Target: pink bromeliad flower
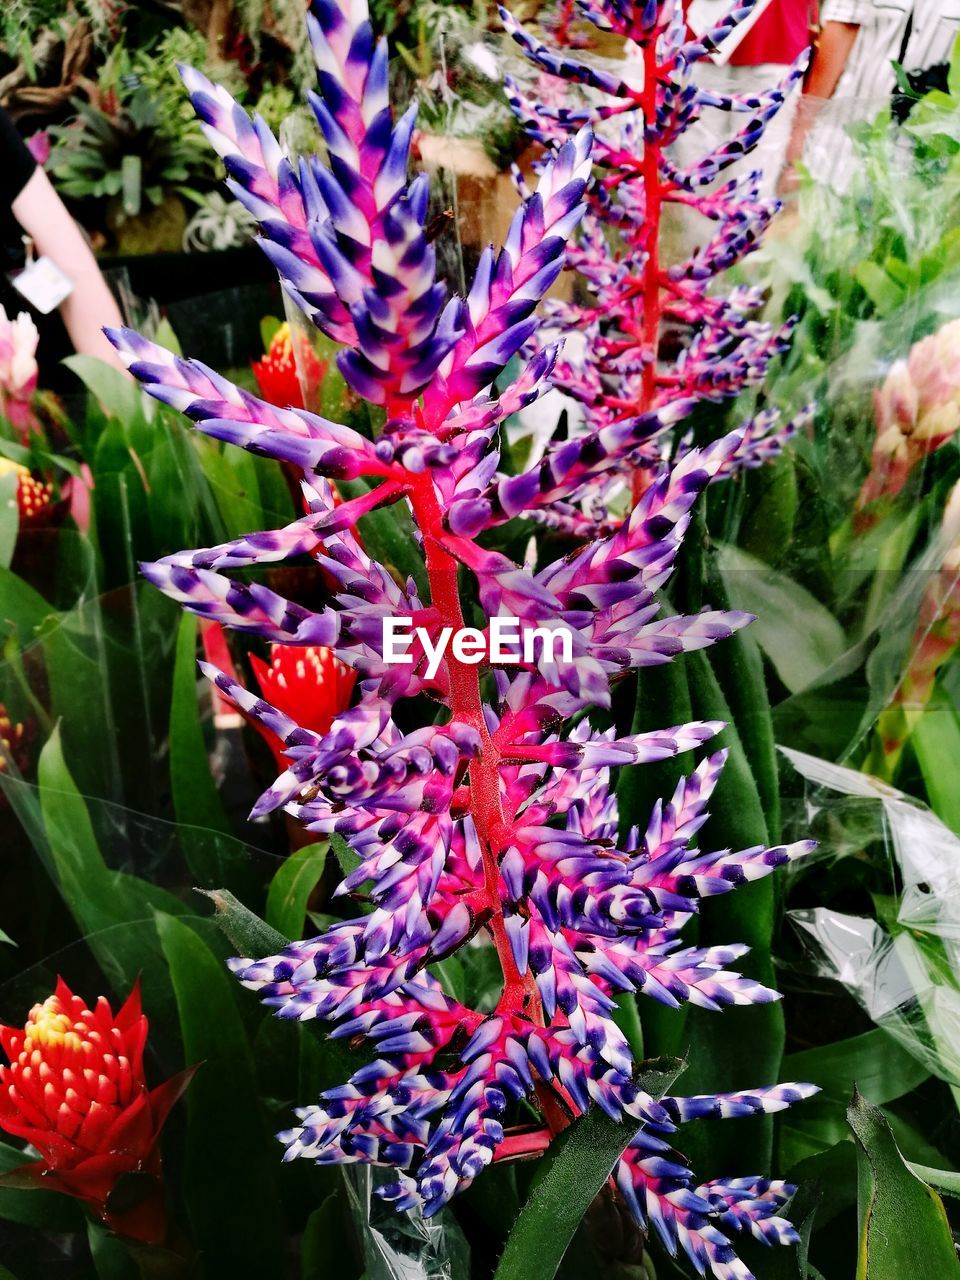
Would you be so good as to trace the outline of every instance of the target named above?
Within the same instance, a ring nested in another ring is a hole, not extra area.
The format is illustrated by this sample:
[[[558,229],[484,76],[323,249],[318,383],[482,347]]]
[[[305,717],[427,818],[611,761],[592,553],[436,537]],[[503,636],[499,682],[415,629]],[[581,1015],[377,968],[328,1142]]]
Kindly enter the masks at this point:
[[[38,382],[38,368],[36,357],[39,334],[31,317],[25,311],[12,320],[7,314],[4,308],[0,305],[0,409],[25,441],[35,423],[32,405]]]
[[[933,334],[915,342],[906,359],[895,361],[874,397],[876,435],[872,450],[871,467],[857,499],[857,528],[863,530],[876,521],[882,503],[892,501],[902,492],[910,476],[922,461],[953,438],[960,427],[960,319],[946,324]]]

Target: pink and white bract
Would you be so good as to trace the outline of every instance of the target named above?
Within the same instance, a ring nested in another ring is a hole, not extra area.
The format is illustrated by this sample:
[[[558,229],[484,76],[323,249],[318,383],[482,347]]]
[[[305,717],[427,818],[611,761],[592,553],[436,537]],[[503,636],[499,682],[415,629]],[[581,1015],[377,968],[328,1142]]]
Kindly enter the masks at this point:
[[[536,305],[556,277],[583,213],[593,140],[584,130],[559,148],[515,216],[504,248],[484,252],[465,301],[435,279],[435,255],[425,232],[427,179],[406,177],[413,113],[394,123],[387,97],[387,49],[371,33],[365,0],[316,0],[309,18],[320,91],[311,101],[326,142],[327,159],[288,160],[261,120],[250,121],[226,94],[189,69],[183,76],[236,196],[259,218],[263,244],[290,294],[323,331],[343,345],[337,363],[353,391],[387,412],[377,440],[303,410],[275,407],[126,330],[112,337],[150,393],[189,414],[201,432],[301,467],[308,513],[288,526],[145,565],[146,576],[190,611],[279,645],[324,646],[358,674],[354,700],[319,734],[210,667],[206,672],[239,707],[282,741],[288,766],[258,802],[256,813],[283,808],[315,832],[343,835],[360,861],[341,889],[366,901],[369,911],[268,958],[233,960],[232,971],[287,1020],[326,1019],[339,1037],[366,1037],[375,1059],[297,1113],[297,1124],[281,1136],[288,1158],[393,1165],[398,1176],[382,1193],[399,1206],[433,1214],[495,1159],[542,1153],[557,1130],[595,1103],[624,1122],[624,1153],[613,1176],[640,1222],[718,1277],[748,1277],[730,1242],[741,1231],[773,1243],[796,1239],[779,1211],[792,1189],[757,1177],[700,1184],[670,1146],[678,1126],[691,1118],[775,1111],[814,1092],[809,1085],[777,1085],[729,1095],[656,1100],[636,1085],[630,1051],[610,1012],[623,991],[711,1009],[776,999],[776,994],[731,969],[745,947],[684,947],[679,931],[702,900],[768,874],[811,846],[704,851],[691,847],[724,764],[722,751],[707,758],[652,814],[645,831],[620,835],[610,769],[674,756],[706,744],[724,726],[704,721],[622,738],[564,724],[591,706],[609,706],[611,681],[727,637],[750,620],[734,612],[661,617],[656,593],[670,577],[696,498],[743,446],[738,432],[663,469],[618,531],[551,565],[523,567],[475,542],[476,535],[511,518],[530,518],[625,464],[641,444],[681,417],[689,401],[673,400],[549,448],[535,470],[501,474],[497,431],[506,417],[544,393],[559,352],[547,347],[504,380],[505,365],[537,332]],[[448,657],[431,680],[421,650],[410,667],[383,661],[383,618],[402,617],[431,636],[479,618],[520,617],[522,628],[567,626],[574,637],[574,661],[492,671]],[[372,559],[353,530],[366,512],[398,501],[410,506],[425,564],[429,599]],[[490,1013],[464,1007],[426,968],[484,930],[503,966],[502,993]],[[329,606],[316,612],[227,572],[308,554],[335,589]],[[423,693],[442,705],[420,729],[400,729],[394,708]],[[535,1108],[542,1122],[510,1129],[520,1097]],[[367,482],[335,507],[329,480]]]

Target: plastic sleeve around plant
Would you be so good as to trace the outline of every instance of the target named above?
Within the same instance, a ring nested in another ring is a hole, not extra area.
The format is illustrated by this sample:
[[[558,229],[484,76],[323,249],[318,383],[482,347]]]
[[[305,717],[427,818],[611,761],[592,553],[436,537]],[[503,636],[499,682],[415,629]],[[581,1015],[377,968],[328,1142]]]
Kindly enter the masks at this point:
[[[802,781],[804,826],[822,839],[815,857],[822,865],[853,857],[867,861],[879,879],[902,885],[898,893],[876,898],[878,919],[854,915],[825,906],[790,910],[787,918],[798,932],[813,974],[840,983],[876,1024],[890,1033],[924,1066],[954,1087],[960,1086],[960,989],[955,974],[960,971],[960,839],[921,803],[869,776],[792,750],[783,750],[786,760]]]

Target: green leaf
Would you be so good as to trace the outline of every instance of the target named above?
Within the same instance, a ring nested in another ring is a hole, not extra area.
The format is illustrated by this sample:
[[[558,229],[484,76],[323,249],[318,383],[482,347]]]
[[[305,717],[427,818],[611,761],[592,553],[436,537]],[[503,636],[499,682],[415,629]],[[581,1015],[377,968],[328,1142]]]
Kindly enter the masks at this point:
[[[911,741],[923,778],[930,806],[941,820],[960,836],[960,792],[951,769],[944,769],[944,761],[960,759],[960,717],[952,705],[944,700],[928,707],[913,730]]]
[[[193,929],[173,917],[160,913],[157,918],[157,927],[177,1001],[186,1063],[203,1063],[187,1094],[187,1129],[182,1186],[196,1244],[221,1263],[241,1264],[246,1275],[274,1275],[278,1258],[284,1257],[285,1241],[278,1199],[276,1145],[265,1124],[258,1097],[255,1064],[236,1003],[234,983],[225,967]]]
[[[137,216],[140,212],[142,199],[142,161],[139,155],[129,153],[124,155],[121,162],[122,204],[124,212],[131,217]]]
[[[823,1187],[816,1183],[802,1183],[789,1205],[789,1218],[800,1238],[796,1247],[776,1248],[769,1251],[769,1261],[765,1261],[763,1280],[813,1280],[808,1255],[814,1228],[824,1197]]]
[[[291,941],[239,902],[233,894],[226,890],[203,891],[215,906],[217,923],[239,955],[258,959],[268,955],[279,954]],[[342,1039],[331,1039],[322,1025],[311,1019],[301,1029],[301,1033],[318,1036],[323,1056],[321,1066],[326,1079],[337,1077],[341,1083],[370,1058],[352,1052]]]
[[[734,608],[758,615],[750,630],[768,657],[782,682],[792,694],[813,684],[847,649],[846,636],[838,621],[805,589],[791,579],[736,547],[726,545],[719,551],[718,564]]]
[[[638,1004],[640,997],[631,992],[623,992],[616,998],[616,1006],[612,1014],[613,1020],[628,1042],[634,1061],[642,1061],[644,1057],[644,1039]]]
[[[346,876],[359,867],[361,861],[344,838],[337,833],[333,833],[330,838],[330,842],[341,869],[342,874]]]
[[[527,1200],[508,1239],[494,1280],[553,1280],[580,1221],[606,1181],[633,1134],[630,1124],[613,1120],[596,1105],[558,1137],[544,1158]],[[657,1098],[663,1096],[683,1069],[678,1060],[660,1060],[641,1065],[637,1086]]]
[[[120,1238],[110,1233],[102,1226],[91,1221],[87,1225],[87,1237],[98,1280],[142,1280],[141,1273],[131,1252]]]
[[[36,632],[46,617],[57,614],[55,610],[38,592],[7,568],[0,565],[0,627],[5,631],[12,631],[20,647],[26,649],[36,638]]]
[[[779,1078],[784,1039],[783,1011],[778,1001],[748,1007],[727,1009],[722,1018],[713,1018],[708,1011],[692,1009],[688,1017],[686,1051],[691,1065],[684,1074],[683,1090],[693,1093],[740,1088],[744,1080],[774,1081]],[[769,834],[758,788],[731,711],[706,652],[694,652],[685,657],[693,718],[722,721],[728,726],[711,744],[711,749],[728,748],[729,757],[710,804],[710,819],[704,830],[702,847],[741,849],[769,843]],[[721,901],[706,902],[699,921],[699,945],[725,944],[733,936],[751,948],[742,968],[745,973],[773,988],[776,980],[770,953],[776,912],[776,883],[771,877],[740,887]],[[732,1168],[740,1160],[762,1169],[771,1161],[773,1133],[772,1116],[756,1116],[708,1134],[702,1126],[691,1126],[684,1150],[694,1164],[700,1159],[729,1161]]]
[[[462,1003],[466,1003],[466,978],[460,956],[456,954],[451,954],[444,959],[428,966],[428,970],[441,984],[446,992]]]
[[[229,891],[217,889],[210,891],[201,891],[214,905],[217,924],[239,954],[255,958],[277,954],[287,946],[290,940],[247,908]]]
[[[108,867],[99,848],[84,799],[77,790],[63,757],[58,730],[53,733],[41,752],[38,769],[39,812],[30,804],[19,805],[17,812],[94,955],[118,995],[125,997],[140,974],[143,978],[144,1002],[159,1020],[170,1001],[169,982],[151,916],[156,909],[174,914],[183,912],[183,905],[172,895],[154,885]]]
[[[848,1100],[855,1085],[864,1098],[878,1106],[891,1102],[918,1088],[929,1076],[929,1071],[910,1054],[888,1033],[879,1028],[858,1036],[787,1056],[783,1059],[782,1074],[785,1079],[804,1081],[820,1086],[826,1098],[838,1102]]]
[[[960,1198],[960,1172],[940,1169],[907,1161],[908,1166],[913,1173],[925,1183],[940,1193],[949,1195],[956,1198]]]
[[[34,1185],[26,1189],[19,1189],[3,1183],[3,1176],[31,1161],[25,1152],[6,1143],[0,1142],[0,1219],[39,1229],[62,1232],[69,1232],[81,1229],[82,1215],[78,1203],[66,1196]]]
[[[849,1139],[849,1131],[845,1129],[844,1136],[832,1146],[787,1167],[787,1181],[811,1192],[821,1191],[817,1213],[818,1229],[856,1203],[857,1191],[856,1145]]]
[[[78,787],[83,793],[94,796],[111,796],[123,775],[108,682],[104,678],[104,672],[111,674],[98,608],[95,604],[92,615],[86,611],[76,617],[68,615],[62,620],[51,615],[40,625],[39,636],[48,681],[51,711],[58,720],[65,754]]]
[[[17,493],[19,485],[19,476],[15,471],[0,474],[0,567],[8,569],[13,558],[19,532],[19,512],[17,500]]]
[[[326,841],[308,845],[296,851],[286,859],[274,876],[269,889],[266,908],[266,922],[287,938],[298,938],[302,936],[309,898],[322,877],[327,859],[329,846]]]
[[[960,1276],[960,1267],[945,1210],[939,1196],[905,1164],[885,1118],[879,1110],[856,1093],[848,1110],[848,1121],[858,1146],[858,1205],[860,1232],[856,1280],[933,1280],[946,1280]]]
[[[857,265],[853,274],[856,281],[860,284],[880,315],[884,315],[896,309],[904,299],[904,290],[893,281],[888,273],[877,263],[865,260]]]
[[[763,660],[754,630],[750,627],[735,634],[710,650],[709,660],[727,702],[755,781],[766,824],[769,840],[780,841],[780,784],[773,722]],[[708,555],[706,565],[705,588],[714,608],[725,610],[730,608],[724,581],[719,571],[716,555]]]
[[[330,1194],[309,1216],[303,1234],[301,1246],[300,1280],[330,1280],[334,1277],[343,1277],[347,1272],[342,1225],[340,1221],[336,1194]]]
[[[199,713],[196,656],[197,618],[184,612],[178,630],[170,716],[170,774],[174,809],[180,826],[179,837],[190,871],[200,887],[213,887],[225,884],[235,888],[248,889],[252,887],[252,871],[247,853],[231,833],[229,823],[212,776]]]
[[[119,369],[93,356],[76,354],[66,358],[62,363],[76,374],[87,389],[110,416],[122,423],[129,424],[143,416],[141,394],[138,384]]]
[[[737,538],[739,546],[746,552],[772,564],[782,563],[789,551],[794,532],[799,506],[796,452],[787,449],[776,461],[750,473],[746,480],[749,509],[740,525]]]
[[[958,36],[952,48],[949,63],[947,89],[951,98],[956,99],[960,98],[960,36]]]
[[[677,661],[656,669],[641,670],[637,674],[636,700],[631,725],[631,733],[657,732],[665,726],[689,722],[693,717],[686,667],[684,663]],[[623,829],[628,830],[636,824],[645,831],[654,804],[673,793],[679,778],[686,768],[695,767],[690,756],[651,765],[621,769],[616,792]],[[682,1052],[689,1006],[684,1004],[679,1010],[669,1009],[656,1001],[641,998],[637,1003],[642,1024],[645,1053],[649,1057],[678,1055]]]

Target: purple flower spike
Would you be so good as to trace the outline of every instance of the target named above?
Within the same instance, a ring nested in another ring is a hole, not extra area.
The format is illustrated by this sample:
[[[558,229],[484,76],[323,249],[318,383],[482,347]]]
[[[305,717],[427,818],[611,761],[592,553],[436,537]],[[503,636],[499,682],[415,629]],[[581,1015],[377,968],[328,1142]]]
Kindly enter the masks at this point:
[[[635,4],[612,0],[586,0],[578,5],[588,21],[635,42],[643,65],[622,80],[577,54],[562,55],[526,31],[506,9],[500,9],[505,28],[538,70],[545,102],[536,102],[512,80],[507,95],[519,122],[531,136],[557,154],[576,130],[598,126],[582,233],[567,259],[582,278],[590,300],[549,304],[556,332],[575,337],[553,376],[556,386],[581,403],[589,450],[602,440],[606,467],[582,466],[573,440],[566,445],[563,466],[576,466],[581,481],[574,506],[556,511],[559,495],[543,484],[540,501],[556,510],[543,517],[561,527],[576,513],[597,505],[611,466],[632,472],[635,498],[665,463],[662,435],[699,400],[725,400],[762,383],[771,362],[785,350],[792,325],[778,331],[753,318],[763,299],[740,287],[724,295],[717,279],[755,250],[780,205],[761,194],[761,173],[750,173],[720,184],[726,171],[754,153],[769,125],[801,83],[808,61],[806,52],[769,91],[736,95],[703,89],[696,82],[696,64],[711,53],[755,7],[752,0],[734,6],[711,30],[690,40],[682,6],[672,0]],[[723,478],[775,458],[796,430],[792,423],[778,428],[775,416],[767,412],[715,478]],[[704,115],[718,110],[741,122],[734,135],[686,167],[675,160],[672,147]],[[661,260],[661,221],[671,206],[699,214],[703,222],[702,246],[684,260],[670,265]],[[491,507],[455,512],[453,528],[479,527],[528,498],[522,488],[505,480]],[[660,336],[664,322],[690,330],[685,350],[672,370],[660,363]],[[556,476],[558,458],[545,463]]]
[[[704,190],[692,171],[669,184],[676,201],[696,200],[717,228],[698,255],[662,277],[665,311],[695,328],[675,379],[658,374],[654,342],[620,346],[615,326],[644,320],[627,296],[630,273],[646,269],[648,204],[634,177],[638,143],[674,138],[700,110],[721,106],[744,116],[738,146],[750,147],[789,87],[729,102],[698,93],[688,73],[713,38],[692,45],[673,1],[582,0],[586,16],[665,58],[652,90],[639,92],[510,28],[540,67],[613,96],[607,108],[543,111],[536,127],[559,144],[514,217],[504,246],[483,252],[466,299],[449,295],[426,232],[427,181],[408,174],[414,113],[392,118],[385,45],[373,38],[365,0],[315,0],[308,24],[319,76],[312,100],[325,151],[292,164],[266,129],[193,71],[183,76],[234,192],[260,220],[263,246],[304,311],[342,347],[337,361],[356,395],[387,411],[375,442],[338,422],[257,400],[196,361],[181,359],[125,329],[110,337],[150,394],[187,414],[203,433],[300,468],[305,514],[287,524],[146,564],[145,576],[188,610],[274,644],[325,646],[357,674],[352,695],[322,734],[208,665],[204,674],[276,743],[282,772],[255,804],[255,817],[280,809],[318,835],[340,835],[358,860],[337,891],[364,909],[274,956],[233,959],[230,970],[284,1020],[323,1020],[337,1038],[368,1040],[373,1060],[299,1110],[282,1138],[286,1159],[383,1164],[396,1174],[380,1194],[399,1209],[433,1214],[495,1161],[540,1155],[570,1119],[596,1105],[628,1126],[612,1182],[643,1227],[720,1280],[749,1280],[733,1244],[744,1233],[770,1245],[796,1239],[782,1212],[792,1188],[754,1177],[699,1183],[671,1144],[681,1123],[778,1111],[810,1095],[810,1085],[778,1085],[739,1093],[655,1100],[637,1087],[630,1049],[613,1016],[622,994],[715,1011],[779,998],[738,969],[744,945],[690,946],[682,930],[703,899],[727,893],[809,852],[810,842],[732,851],[697,846],[727,755],[707,755],[652,812],[642,831],[621,831],[612,770],[701,751],[725,726],[698,721],[627,736],[592,728],[587,711],[610,704],[612,684],[636,670],[721,641],[752,621],[740,612],[663,616],[660,595],[673,572],[697,500],[713,480],[772,458],[802,419],[784,428],[768,412],[706,448],[665,439],[701,399],[719,400],[758,380],[789,336],[752,324],[753,292],[708,290],[715,271],[743,255],[770,217],[750,179]],[[548,390],[553,380],[582,399],[593,430],[548,444],[537,464],[513,476],[500,471],[501,424]],[[504,981],[494,1008],[472,1009],[440,984],[430,966],[481,933],[496,950]],[[537,307],[569,256],[596,292],[596,314],[549,303],[555,316],[588,333],[589,358],[577,366],[556,342],[539,341]],[[427,591],[376,561],[366,550],[362,522],[371,511],[403,502],[413,516]],[[477,534],[515,518],[565,529],[579,544],[561,560],[519,563],[475,540]],[[317,567],[309,608],[246,572],[307,559]],[[597,514],[623,469],[644,461],[649,481],[625,520]],[[644,120],[595,142],[582,122],[641,112]],[[600,221],[625,229],[628,252],[611,258]],[[336,506],[331,479],[361,479],[360,493]],[[512,381],[503,372],[517,352],[532,352]],[[594,168],[627,173],[615,184],[596,183]],[[732,152],[716,153],[703,171],[719,169]]]

